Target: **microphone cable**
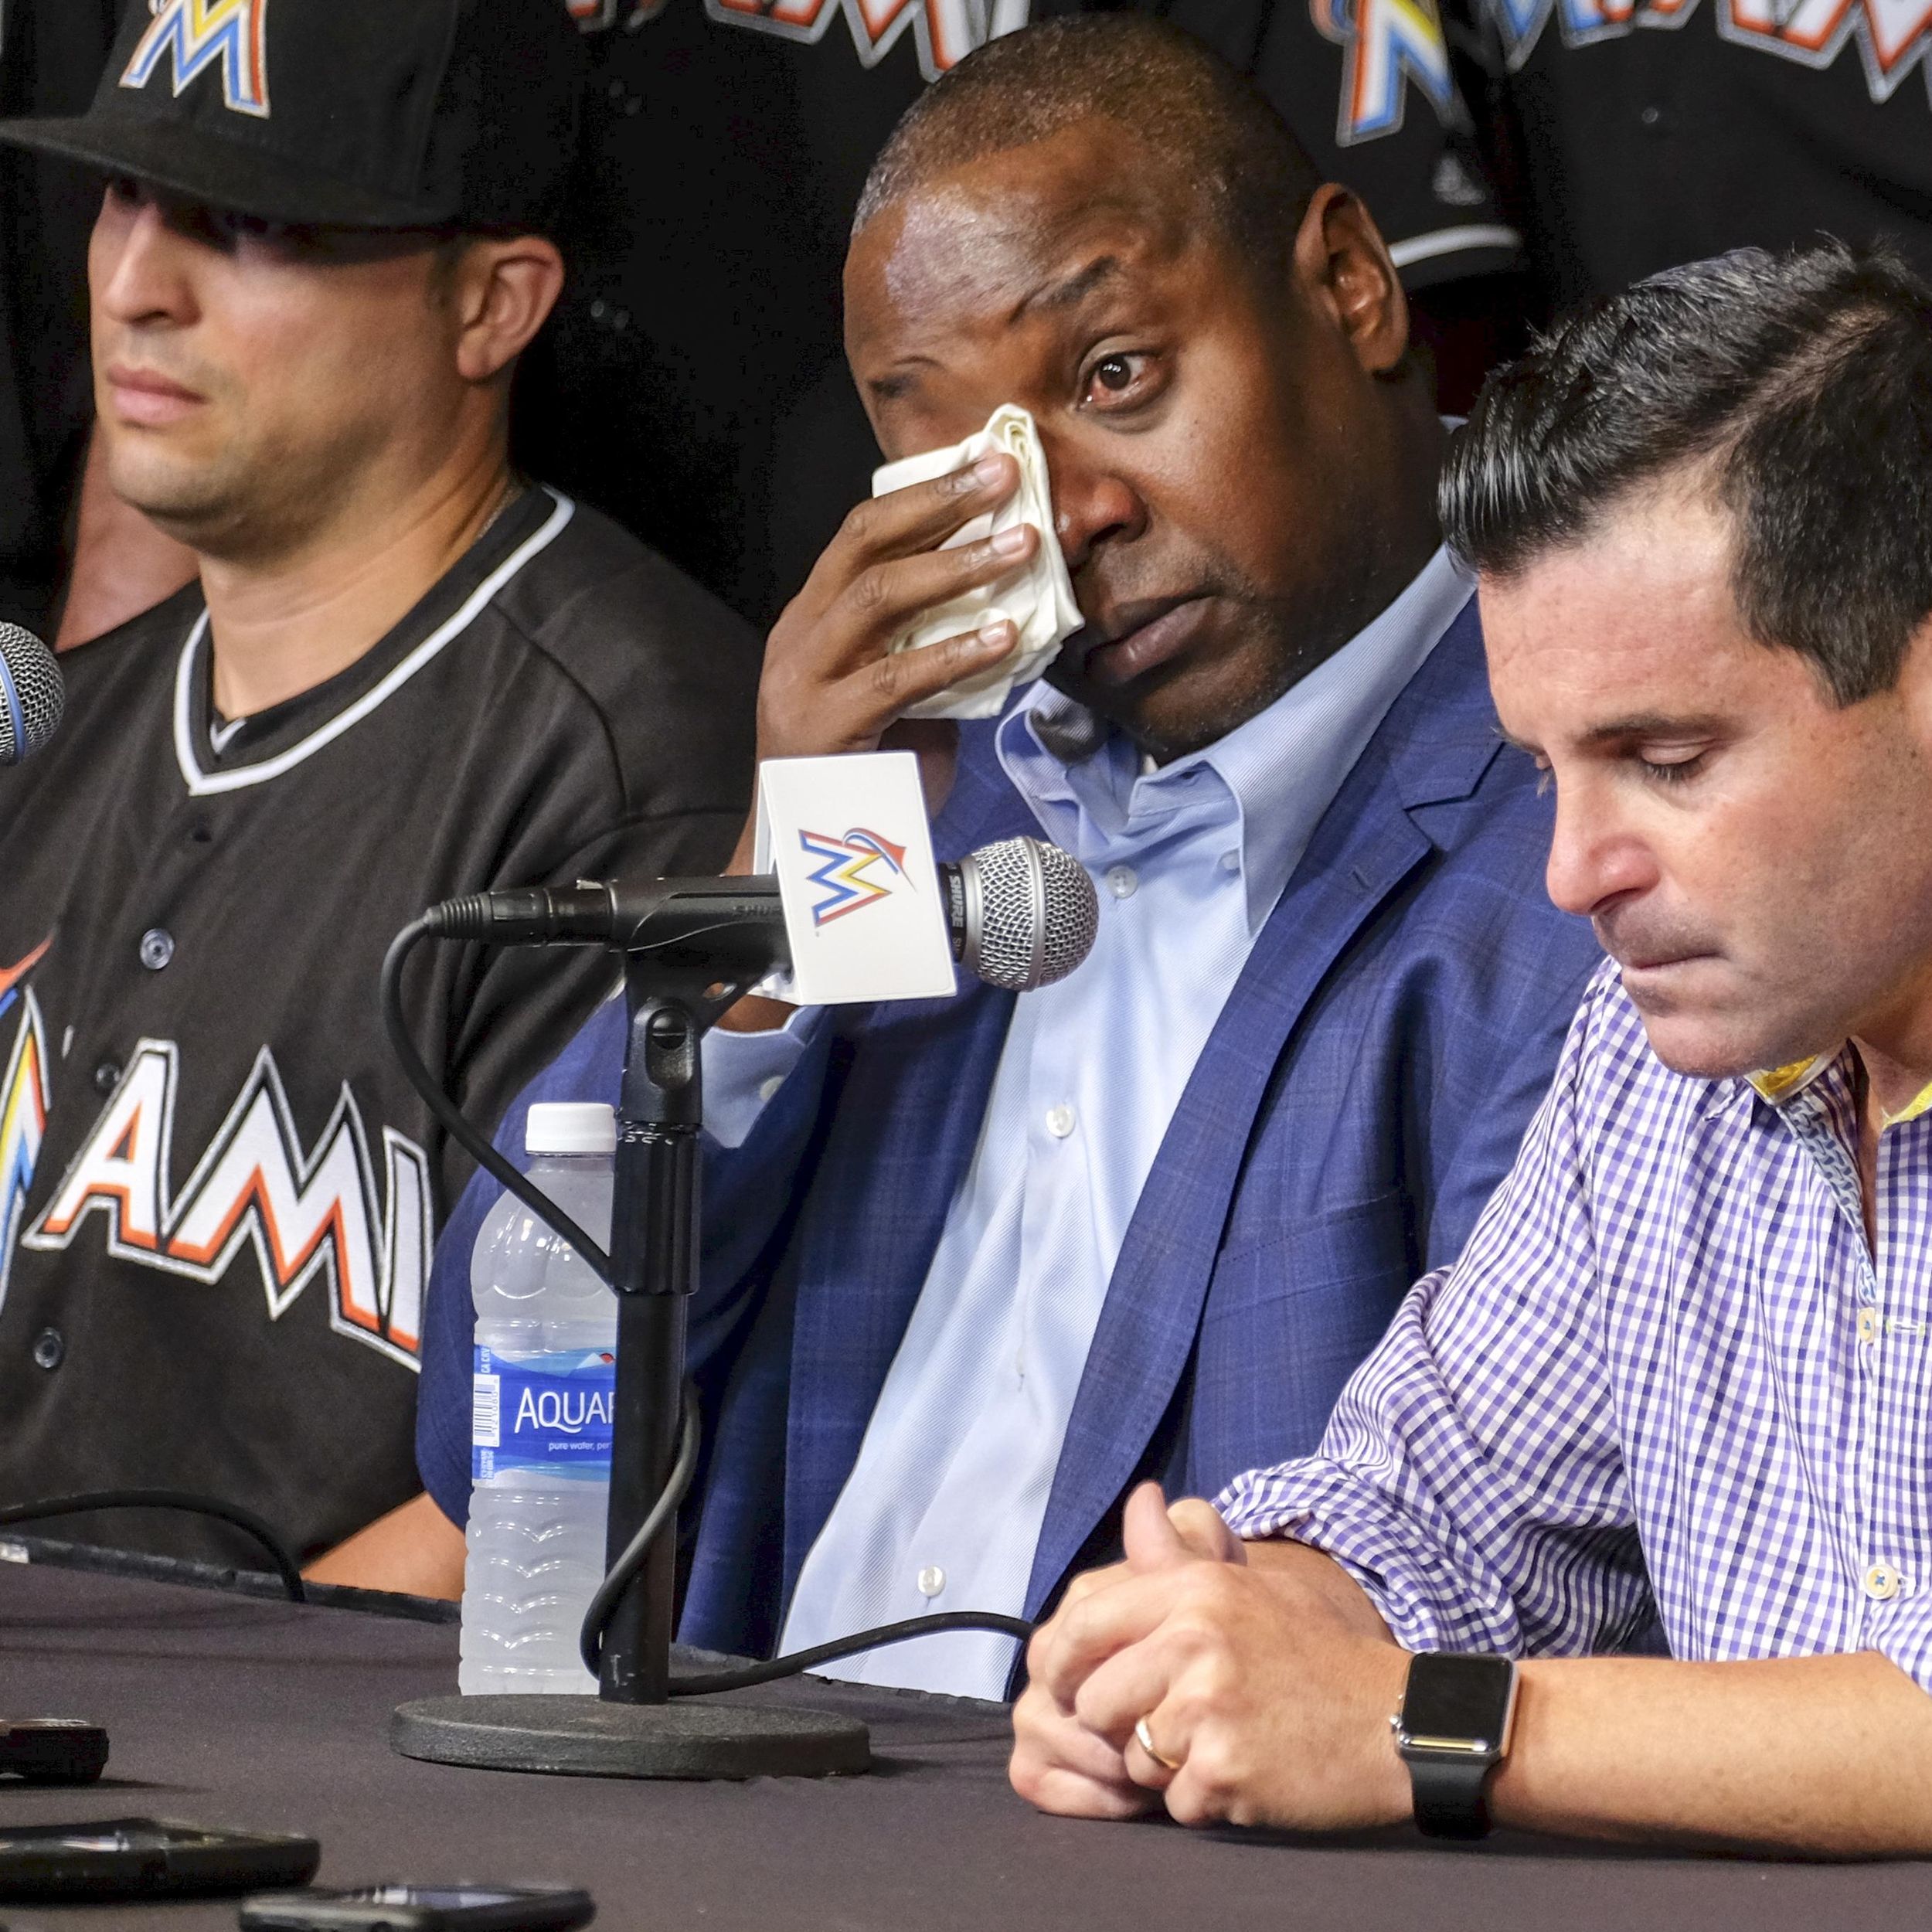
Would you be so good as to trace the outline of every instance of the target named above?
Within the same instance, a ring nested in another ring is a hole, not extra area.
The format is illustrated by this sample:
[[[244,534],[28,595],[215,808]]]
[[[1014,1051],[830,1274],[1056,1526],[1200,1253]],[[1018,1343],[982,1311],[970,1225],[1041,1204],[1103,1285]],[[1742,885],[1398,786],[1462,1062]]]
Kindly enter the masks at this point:
[[[306,1603],[306,1591],[296,1560],[277,1534],[260,1518],[238,1505],[192,1492],[153,1489],[123,1489],[77,1494],[60,1498],[0,1507],[0,1527],[107,1509],[157,1509],[192,1514],[223,1522],[250,1536],[270,1556],[291,1603]]]
[[[969,1611],[936,1613],[869,1629],[774,1658],[716,1672],[672,1679],[668,1694],[675,1699],[752,1687],[807,1672],[817,1665],[920,1637],[951,1631],[989,1631],[1026,1641],[1033,1628],[1026,1621],[997,1613]],[[629,1544],[592,1597],[581,1629],[579,1654],[593,1677],[600,1675],[604,1634],[616,1606],[656,1540],[675,1517],[691,1482],[699,1458],[700,1427],[696,1386],[687,1379],[683,1389],[679,1447],[668,1481]]]
[[[610,1255],[509,1161],[448,1097],[417,1051],[403,1005],[400,979],[409,955],[423,939],[440,936],[427,916],[406,926],[388,948],[380,975],[380,999],[386,1033],[406,1077],[453,1139],[505,1190],[575,1250],[600,1280],[611,1286]],[[936,1613],[867,1629],[797,1652],[730,1670],[672,1680],[669,1693],[673,1698],[704,1695],[769,1682],[864,1651],[947,1631],[979,1631],[1006,1635],[1025,1644],[1035,1627],[1026,1619],[990,1611],[962,1611]],[[604,1637],[613,1611],[660,1536],[672,1526],[696,1470],[702,1437],[695,1385],[686,1379],[682,1397],[679,1446],[672,1471],[637,1532],[593,1595],[580,1633],[580,1655],[594,1677],[600,1674]]]
[[[601,1281],[610,1285],[612,1266],[607,1253],[518,1170],[452,1102],[422,1058],[410,1032],[401,996],[401,975],[410,952],[425,938],[438,936],[427,917],[414,919],[399,933],[387,950],[380,972],[380,1002],[386,1036],[406,1077],[447,1132],[490,1176],[574,1249]]]

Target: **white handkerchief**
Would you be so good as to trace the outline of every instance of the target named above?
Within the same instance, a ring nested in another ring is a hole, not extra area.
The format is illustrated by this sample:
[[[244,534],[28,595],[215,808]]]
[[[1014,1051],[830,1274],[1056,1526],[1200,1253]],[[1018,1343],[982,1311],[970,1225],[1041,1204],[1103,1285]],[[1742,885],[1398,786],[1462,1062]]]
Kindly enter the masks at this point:
[[[872,479],[874,497],[961,469],[991,451],[1004,451],[1018,459],[1021,479],[1013,495],[992,512],[968,523],[941,547],[959,547],[1019,524],[1031,524],[1042,539],[1031,561],[1008,577],[931,609],[893,643],[893,651],[917,648],[966,634],[1002,617],[1014,622],[1019,634],[1017,648],[997,665],[907,709],[907,716],[977,719],[997,716],[1015,686],[1039,678],[1065,640],[1083,624],[1054,526],[1049,476],[1031,413],[1015,405],[997,410],[981,431],[957,445],[910,457],[878,468]]]

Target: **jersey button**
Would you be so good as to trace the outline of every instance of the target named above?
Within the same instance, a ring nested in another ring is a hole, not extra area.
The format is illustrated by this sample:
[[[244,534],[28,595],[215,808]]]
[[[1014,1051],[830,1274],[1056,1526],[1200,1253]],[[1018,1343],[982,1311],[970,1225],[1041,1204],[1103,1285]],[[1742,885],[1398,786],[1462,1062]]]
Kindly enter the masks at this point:
[[[42,1369],[50,1372],[58,1369],[64,1358],[65,1348],[64,1338],[57,1329],[49,1327],[43,1330],[36,1338],[32,1350],[32,1360]]]
[[[97,1091],[104,1095],[111,1093],[119,1083],[123,1070],[119,1063],[111,1060],[106,1060],[97,1065],[93,1073],[93,1082]]]
[[[143,934],[139,943],[139,957],[141,964],[149,971],[160,971],[168,965],[175,954],[175,940],[165,930],[157,927],[151,929]]]

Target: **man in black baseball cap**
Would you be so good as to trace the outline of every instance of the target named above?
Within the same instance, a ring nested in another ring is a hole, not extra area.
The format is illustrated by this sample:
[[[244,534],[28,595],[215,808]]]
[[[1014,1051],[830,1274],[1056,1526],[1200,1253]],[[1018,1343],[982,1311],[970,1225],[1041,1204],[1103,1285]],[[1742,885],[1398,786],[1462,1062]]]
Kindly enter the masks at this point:
[[[466,1168],[397,1070],[377,1023],[376,974],[389,939],[428,903],[497,886],[716,869],[748,801],[757,642],[737,619],[614,525],[512,471],[507,433],[512,373],[557,298],[563,264],[545,232],[570,168],[578,43],[560,0],[134,0],[87,115],[0,124],[0,138],[70,156],[108,176],[89,259],[98,467],[120,501],[186,548],[195,580],[151,611],[66,655],[67,722],[49,747],[0,781],[9,874],[0,900],[0,1413],[9,1419],[0,1502],[128,1487],[188,1491],[253,1509],[332,1580],[403,1588],[422,1581],[412,1438],[423,1285],[432,1238]],[[605,992],[605,962],[442,949],[409,978],[412,1029],[461,1105],[488,1124]],[[218,1526],[121,1515],[82,1519],[96,1539],[227,1561],[260,1560]]]

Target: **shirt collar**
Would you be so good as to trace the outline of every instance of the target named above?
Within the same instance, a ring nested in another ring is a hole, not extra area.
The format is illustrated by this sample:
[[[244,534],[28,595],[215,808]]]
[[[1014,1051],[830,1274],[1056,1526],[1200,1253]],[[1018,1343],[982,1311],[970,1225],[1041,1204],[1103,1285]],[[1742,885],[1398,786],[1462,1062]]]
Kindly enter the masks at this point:
[[[1319,822],[1396,699],[1468,603],[1471,584],[1440,548],[1396,599],[1350,640],[1269,706],[1213,744],[1151,772],[1130,740],[1044,681],[1035,685],[998,726],[995,743],[1003,768],[1049,833],[1080,856],[1200,801],[1231,809],[1251,935],[1270,915]]]
[[[1767,1101],[1776,1106],[1783,1105],[1809,1087],[1845,1052],[1842,1049],[1747,1076],[1750,1085]],[[1900,1110],[1883,1116],[1880,1129],[1903,1124],[1932,1111],[1932,1084],[1929,1084]]]

